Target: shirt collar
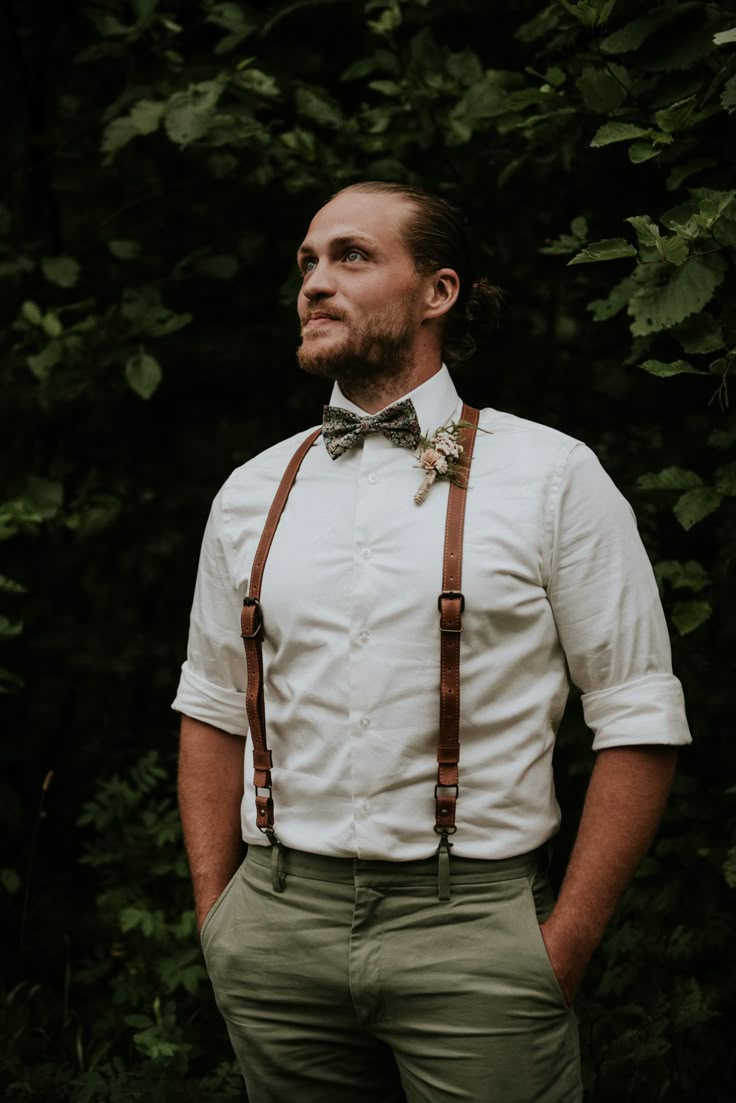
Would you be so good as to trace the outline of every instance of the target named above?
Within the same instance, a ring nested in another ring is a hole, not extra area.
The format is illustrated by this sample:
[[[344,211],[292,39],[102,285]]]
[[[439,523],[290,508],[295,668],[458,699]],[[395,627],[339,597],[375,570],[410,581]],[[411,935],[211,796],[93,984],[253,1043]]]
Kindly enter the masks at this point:
[[[422,431],[427,435],[434,433],[436,429],[457,417],[457,409],[461,401],[445,364],[430,378],[389,405],[393,405],[408,398],[413,402]],[[329,404],[350,411],[360,416],[365,416],[365,411],[345,397],[336,381],[333,388]]]

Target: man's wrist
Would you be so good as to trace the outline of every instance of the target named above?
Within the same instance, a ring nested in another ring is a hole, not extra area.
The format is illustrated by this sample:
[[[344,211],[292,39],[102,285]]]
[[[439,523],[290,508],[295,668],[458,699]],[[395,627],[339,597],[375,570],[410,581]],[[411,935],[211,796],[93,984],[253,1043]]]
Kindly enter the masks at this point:
[[[566,999],[571,1005],[581,983],[590,960],[599,944],[601,938],[597,933],[581,928],[579,924],[566,920],[565,915],[556,915],[554,910],[546,921],[539,926],[551,964]]]

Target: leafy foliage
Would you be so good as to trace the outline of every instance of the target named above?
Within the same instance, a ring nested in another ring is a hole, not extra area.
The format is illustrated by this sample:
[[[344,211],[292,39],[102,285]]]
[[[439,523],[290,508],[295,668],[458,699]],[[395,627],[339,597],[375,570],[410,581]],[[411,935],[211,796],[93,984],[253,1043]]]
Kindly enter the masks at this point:
[[[736,348],[736,206],[732,117],[736,107],[736,15],[732,4],[663,0],[647,11],[631,0],[566,0],[495,5],[492,23],[482,0],[375,0],[353,3],[218,0],[89,0],[78,5],[5,5],[0,46],[8,76],[6,150],[9,183],[0,206],[0,289],[9,323],[0,352],[3,394],[0,428],[7,455],[1,489],[0,680],[5,726],[0,812],[10,846],[0,876],[7,946],[16,947],[5,1000],[3,1068],[14,1099],[96,1101],[238,1098],[237,1082],[197,954],[171,785],[169,703],[182,653],[198,542],[212,494],[230,469],[272,442],[317,420],[324,391],[293,368],[293,250],[318,204],[343,184],[361,178],[406,179],[447,195],[467,210],[481,268],[507,290],[507,326],[457,376],[464,398],[547,422],[589,442],[634,504],[663,597],[695,736],[660,841],[630,891],[587,983],[582,1012],[588,1097],[597,1101],[729,1099],[734,1059],[727,1028],[736,1000],[728,943],[736,878],[733,758],[729,658],[736,642],[729,606],[736,552],[736,433],[728,401]],[[588,739],[573,705],[559,737],[558,785],[569,841],[589,764]]]

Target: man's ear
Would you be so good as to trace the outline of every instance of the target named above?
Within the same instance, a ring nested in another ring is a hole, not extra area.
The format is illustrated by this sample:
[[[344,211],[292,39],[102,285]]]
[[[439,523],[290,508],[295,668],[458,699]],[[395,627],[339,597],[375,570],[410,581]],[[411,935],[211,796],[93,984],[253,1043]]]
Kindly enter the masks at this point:
[[[433,273],[427,283],[424,318],[427,319],[440,318],[451,310],[458,298],[460,287],[460,281],[456,271],[451,268],[442,268]]]

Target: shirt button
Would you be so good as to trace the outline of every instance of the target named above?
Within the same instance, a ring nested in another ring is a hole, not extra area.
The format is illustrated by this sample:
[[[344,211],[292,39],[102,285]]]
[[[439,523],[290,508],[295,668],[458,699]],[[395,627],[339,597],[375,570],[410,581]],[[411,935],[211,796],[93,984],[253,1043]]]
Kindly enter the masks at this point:
[[[378,479],[377,475],[374,473],[370,473],[368,476],[368,482],[373,485],[377,484]]]
[[[365,643],[369,641],[371,635],[370,631],[364,630],[359,633],[358,639],[361,643]]]
[[[368,559],[371,557],[372,553],[371,549],[367,548],[362,548],[360,554],[363,559]]]
[[[365,813],[370,813],[372,809],[372,805],[370,801],[368,800],[366,801],[365,801],[363,805],[363,809]]]
[[[363,728],[367,728],[371,725],[371,721],[369,717],[364,715],[360,720],[360,724]]]

